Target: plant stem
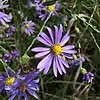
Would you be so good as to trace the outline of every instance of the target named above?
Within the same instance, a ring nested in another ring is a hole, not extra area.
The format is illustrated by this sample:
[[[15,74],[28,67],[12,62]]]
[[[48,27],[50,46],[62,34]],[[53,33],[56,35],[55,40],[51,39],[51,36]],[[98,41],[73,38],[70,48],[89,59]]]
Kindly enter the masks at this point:
[[[51,12],[45,21],[38,34],[33,40],[32,42],[25,52],[26,55],[27,53],[30,49],[36,40],[37,38],[40,34],[40,31],[41,33],[46,24],[49,19],[50,19],[52,12]]]

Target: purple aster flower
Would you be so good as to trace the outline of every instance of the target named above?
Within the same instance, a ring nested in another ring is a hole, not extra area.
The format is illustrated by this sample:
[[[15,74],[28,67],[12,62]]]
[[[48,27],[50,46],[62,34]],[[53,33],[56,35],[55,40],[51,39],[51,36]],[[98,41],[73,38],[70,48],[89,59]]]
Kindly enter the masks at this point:
[[[28,97],[27,92],[28,92],[34,97],[37,99],[38,99],[38,97],[36,93],[35,93],[38,89],[39,91],[39,88],[37,84],[39,81],[39,79],[35,79],[39,73],[40,72],[31,71],[33,72],[31,72],[23,78],[21,78],[21,80],[19,84],[16,88],[17,89],[12,90],[10,94],[10,98],[7,100],[13,100],[15,97],[16,96],[18,95],[18,100],[21,100],[21,97],[24,97],[24,100],[28,100]]]
[[[11,61],[12,57],[12,56],[9,52],[8,54],[4,54],[2,60],[7,63]]]
[[[16,30],[15,26],[10,26],[9,28],[5,28],[4,33],[6,37],[8,37],[12,35]]]
[[[10,5],[7,4],[3,4],[8,2],[6,1],[4,1],[0,0],[0,9],[3,9],[8,7]]]
[[[90,72],[88,72],[82,76],[84,77],[82,78],[84,82],[88,83],[92,83],[94,78],[94,74]]]
[[[11,51],[12,58],[15,59],[21,54],[17,51],[15,50],[13,51]]]
[[[74,66],[79,66],[80,64],[81,63],[85,61],[84,57],[81,57],[76,60],[71,60],[69,63],[69,65]]]
[[[58,2],[55,2],[57,3],[52,5],[46,6],[43,4],[48,0],[44,1],[40,0],[35,0],[36,6],[36,8],[37,14],[40,16],[38,17],[42,19],[40,20],[45,20],[49,14],[50,13],[52,12],[52,16],[53,15],[57,14],[58,9],[59,11],[59,6],[60,6]]]
[[[30,20],[31,21],[27,21],[27,17],[24,22],[22,24],[22,28],[24,31],[25,35],[29,35],[29,36],[34,33],[34,31],[35,27],[34,29],[35,24]]]
[[[20,70],[17,70],[19,71],[15,73],[13,70],[8,67],[7,70],[7,72],[3,72],[0,76],[0,92],[4,89],[7,91],[14,89],[18,84],[19,81],[18,81],[17,77],[20,72]]]
[[[72,56],[72,54],[76,53],[76,50],[74,50],[74,45],[69,45],[65,46],[65,45],[70,38],[69,34],[70,30],[68,30],[66,34],[63,37],[63,28],[61,24],[59,30],[57,26],[54,26],[55,30],[55,32],[52,32],[52,31],[48,26],[47,29],[49,33],[48,35],[47,35],[43,32],[41,32],[39,37],[37,37],[37,40],[46,45],[47,46],[49,47],[37,47],[32,49],[32,51],[36,52],[40,52],[34,56],[38,58],[43,57],[44,57],[40,62],[37,67],[39,70],[40,71],[44,70],[44,74],[48,74],[47,73],[52,65],[53,67],[53,71],[55,76],[57,77],[57,70],[62,76],[63,71],[65,74],[66,72],[65,66],[67,68],[69,68],[68,62],[66,61],[65,57],[69,59],[70,59],[74,58]],[[49,34],[50,37],[48,37]]]
[[[12,17],[7,15],[8,14],[6,14],[2,12],[0,12],[0,23],[3,23],[1,24],[6,25],[6,22],[11,22]]]

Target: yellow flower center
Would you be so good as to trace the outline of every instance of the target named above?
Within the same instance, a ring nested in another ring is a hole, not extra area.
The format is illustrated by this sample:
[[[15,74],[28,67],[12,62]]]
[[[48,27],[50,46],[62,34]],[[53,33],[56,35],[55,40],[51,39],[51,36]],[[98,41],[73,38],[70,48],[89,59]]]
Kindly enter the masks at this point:
[[[54,54],[57,55],[61,54],[62,50],[62,46],[61,48],[60,44],[54,44],[51,48]]]
[[[27,22],[25,25],[26,28],[29,28],[29,24]]]
[[[54,11],[55,7],[55,4],[53,5],[48,6],[48,11],[50,12]]]
[[[12,85],[14,83],[15,79],[14,77],[8,77],[5,81],[5,85],[8,86]]]

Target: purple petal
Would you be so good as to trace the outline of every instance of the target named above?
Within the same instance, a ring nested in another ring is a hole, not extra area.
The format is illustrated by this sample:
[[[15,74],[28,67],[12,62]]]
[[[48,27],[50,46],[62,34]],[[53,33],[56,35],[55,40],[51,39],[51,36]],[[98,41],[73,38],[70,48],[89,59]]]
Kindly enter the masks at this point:
[[[0,92],[3,90],[4,86],[4,84],[1,85],[0,83]]]
[[[0,81],[6,80],[5,79],[5,78],[1,73],[0,77]]]
[[[61,58],[59,58],[63,65],[67,67],[65,68],[69,68],[69,67],[68,63]]]
[[[69,59],[73,59],[73,56],[71,54],[63,53],[61,54]]]
[[[69,37],[68,35],[70,31],[69,29],[67,32],[61,40],[60,44],[61,42],[61,46],[62,46],[70,39],[70,35]]]
[[[15,76],[15,72],[9,67],[7,69],[8,75],[12,77]]]
[[[28,88],[29,88],[35,91],[38,90],[39,90],[39,86],[33,81],[32,81],[28,84]]]
[[[27,91],[33,96],[37,99],[38,99],[38,97],[36,93],[32,90],[28,88],[27,87]]]
[[[42,57],[48,54],[50,51],[43,51],[45,52],[38,53],[34,56],[37,58]]]
[[[75,48],[75,46],[73,45],[67,45],[69,46],[64,46],[63,48],[64,52],[65,50],[69,50]]]
[[[13,92],[11,96],[8,100],[13,100],[18,93],[18,90],[17,90]]]
[[[59,56],[58,58],[59,64],[61,68],[61,69],[66,75],[66,71],[60,59],[59,60]]]
[[[28,100],[28,97],[25,91],[22,95],[24,98],[24,100]]]
[[[58,34],[58,43],[59,43],[62,37],[63,29],[62,25],[60,23],[60,26]]]
[[[53,65],[53,71],[56,78],[57,76],[57,70],[56,63],[56,59],[55,61],[56,58],[54,56]]]
[[[38,65],[37,68],[41,71],[45,68],[48,63],[48,61],[49,61],[52,54],[51,53],[45,57],[43,57],[45,58],[41,60]]]
[[[52,42],[53,44],[54,42],[54,35],[51,29],[52,28],[47,27],[47,29],[50,35]]]
[[[40,34],[42,38],[48,42],[48,43],[52,45],[52,43],[49,37],[43,32],[40,33]]]
[[[58,57],[56,57],[56,65],[58,70],[61,75],[62,75],[62,71],[58,62]]]
[[[48,46],[51,46],[49,43],[42,38],[41,37],[37,37],[37,40],[44,44]]]
[[[63,50],[62,52],[70,54],[73,54],[77,52],[76,50]]]
[[[38,52],[47,51],[51,49],[49,48],[41,47],[38,47],[34,48],[30,51]]]
[[[39,81],[39,79],[34,80],[35,83],[38,83]]]
[[[7,90],[11,90],[12,88],[12,86],[4,86],[4,89]]]
[[[18,96],[18,100],[21,100],[22,92],[19,92]]]
[[[55,43],[58,43],[58,34],[59,36],[58,32],[58,28],[55,24],[54,29],[55,27]]]
[[[45,68],[44,70],[44,74],[48,74],[47,73],[49,70],[51,66],[53,58],[52,54],[51,56],[48,63]]]

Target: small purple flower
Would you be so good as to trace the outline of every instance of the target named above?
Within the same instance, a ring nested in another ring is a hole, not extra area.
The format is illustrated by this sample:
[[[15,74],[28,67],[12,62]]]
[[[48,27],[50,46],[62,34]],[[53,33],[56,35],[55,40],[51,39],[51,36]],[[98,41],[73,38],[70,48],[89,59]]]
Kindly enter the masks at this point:
[[[24,22],[22,24],[22,28],[24,31],[25,35],[28,35],[29,36],[35,32],[34,30],[35,28],[34,29],[35,24],[30,20],[31,21],[27,21],[27,17]]]
[[[3,23],[1,24],[6,25],[6,22],[11,22],[12,17],[2,12],[0,12],[0,23]]]
[[[82,76],[84,77],[82,78],[84,82],[88,83],[92,83],[94,78],[94,74],[90,72],[88,72]]]
[[[59,10],[59,6],[60,6],[58,2],[55,2],[57,3],[52,5],[46,6],[43,4],[48,0],[44,1],[40,0],[35,0],[36,8],[37,14],[40,16],[38,17],[42,19],[40,20],[45,20],[49,14],[50,13],[52,13],[53,16],[58,13],[56,12]]]
[[[9,52],[11,53],[5,54],[3,55],[2,60],[7,63],[11,62],[12,59],[16,59],[20,54],[18,51],[14,50],[14,51]]]
[[[15,26],[10,26],[9,28],[5,28],[4,33],[6,37],[8,37],[12,35],[16,30]]]
[[[12,57],[12,56],[9,52],[8,54],[4,54],[2,59],[4,62],[9,63],[11,61]]]
[[[3,72],[0,76],[0,92],[4,89],[7,91],[14,89],[18,84],[19,81],[18,81],[17,77],[20,72],[20,70],[17,70],[19,71],[15,73],[13,70],[8,67],[7,70],[7,72]]]
[[[8,2],[6,2],[1,0],[0,0],[0,9],[3,9],[8,7],[10,5],[7,4],[3,4]]]
[[[33,72],[31,72],[27,75],[23,77],[25,78],[21,78],[21,80],[19,84],[20,85],[17,85],[16,89],[12,90],[10,93],[10,98],[7,100],[13,100],[15,97],[16,96],[18,95],[18,100],[21,100],[21,97],[24,97],[24,100],[28,100],[28,97],[27,92],[29,92],[29,94],[30,94],[37,99],[38,99],[38,97],[36,93],[35,93],[38,89],[39,91],[39,88],[37,84],[39,81],[39,79],[35,79],[39,73],[40,72],[31,71]]]
[[[37,37],[37,40],[46,45],[48,47],[37,47],[32,49],[32,51],[36,52],[40,52],[36,54],[35,57],[38,58],[44,57],[40,62],[37,67],[39,70],[40,71],[44,70],[44,74],[48,74],[47,73],[52,65],[53,69],[53,71],[55,76],[57,77],[57,70],[62,76],[63,72],[66,73],[66,71],[65,67],[68,68],[69,68],[69,66],[67,60],[66,61],[65,57],[69,59],[70,59],[74,58],[72,56],[72,54],[76,53],[76,50],[74,50],[75,46],[74,45],[70,45],[64,46],[70,38],[69,34],[70,30],[68,30],[66,34],[63,37],[63,28],[61,24],[59,30],[58,28],[55,24],[54,29],[55,27],[55,32],[52,32],[51,28],[47,27],[47,29],[49,33],[47,33],[48,35],[47,35],[43,32],[41,32],[39,37]],[[50,37],[48,37],[49,34]]]
[[[80,64],[81,63],[85,61],[84,57],[81,57],[76,60],[71,60],[69,63],[69,65],[74,66],[79,66]]]
[[[15,59],[21,54],[17,51],[15,50],[13,51],[11,51],[12,58]]]

